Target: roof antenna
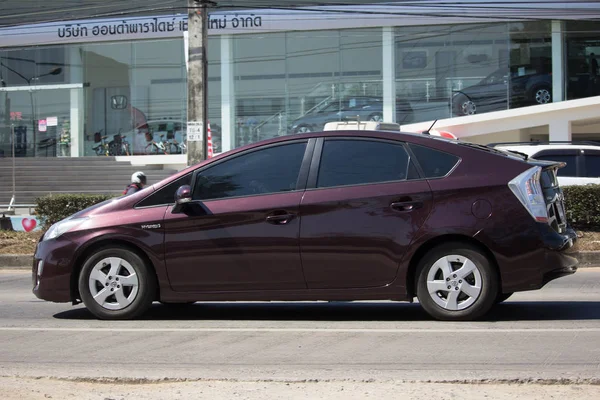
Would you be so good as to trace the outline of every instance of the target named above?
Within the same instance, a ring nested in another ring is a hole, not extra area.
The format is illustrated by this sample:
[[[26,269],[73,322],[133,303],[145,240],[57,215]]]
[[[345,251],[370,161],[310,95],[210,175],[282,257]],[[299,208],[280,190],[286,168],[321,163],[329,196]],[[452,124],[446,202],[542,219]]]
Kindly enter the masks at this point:
[[[436,123],[437,123],[438,119],[436,119],[433,123],[427,130],[422,132],[422,134],[426,134],[429,135],[431,130]]]

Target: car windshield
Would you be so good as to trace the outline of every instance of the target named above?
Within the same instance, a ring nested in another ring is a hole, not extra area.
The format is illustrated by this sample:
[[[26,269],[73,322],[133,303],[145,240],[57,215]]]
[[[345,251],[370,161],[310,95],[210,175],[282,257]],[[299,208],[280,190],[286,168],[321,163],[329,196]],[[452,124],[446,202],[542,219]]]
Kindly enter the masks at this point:
[[[507,75],[507,71],[503,69],[502,69],[494,71],[492,74],[489,75],[480,82],[482,84],[490,84],[494,83],[503,82],[505,79]]]

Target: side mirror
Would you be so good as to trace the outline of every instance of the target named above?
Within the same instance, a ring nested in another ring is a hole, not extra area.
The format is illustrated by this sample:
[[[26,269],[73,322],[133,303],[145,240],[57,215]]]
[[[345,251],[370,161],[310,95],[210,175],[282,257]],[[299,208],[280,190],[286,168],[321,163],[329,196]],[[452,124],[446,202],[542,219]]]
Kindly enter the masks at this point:
[[[174,213],[179,213],[182,211],[186,204],[190,203],[192,200],[191,188],[190,185],[183,185],[178,188],[175,194],[175,204],[172,211]]]

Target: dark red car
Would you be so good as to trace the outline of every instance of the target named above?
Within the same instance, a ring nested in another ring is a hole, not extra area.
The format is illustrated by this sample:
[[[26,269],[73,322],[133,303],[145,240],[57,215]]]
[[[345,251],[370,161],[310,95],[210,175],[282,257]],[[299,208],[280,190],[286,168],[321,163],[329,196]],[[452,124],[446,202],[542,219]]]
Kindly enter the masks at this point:
[[[103,319],[126,319],[140,316],[153,302],[180,303],[199,301],[386,300],[411,301],[417,296],[424,309],[435,318],[446,320],[471,320],[482,316],[494,305],[517,291],[538,289],[551,280],[576,272],[577,260],[564,253],[577,238],[568,226],[556,171],[565,164],[525,159],[521,156],[478,145],[417,134],[364,131],[333,131],[283,137],[241,148],[189,168],[133,195],[101,203],[52,226],[38,244],[33,267],[34,294],[42,299],[57,302],[83,302],[94,315]]]

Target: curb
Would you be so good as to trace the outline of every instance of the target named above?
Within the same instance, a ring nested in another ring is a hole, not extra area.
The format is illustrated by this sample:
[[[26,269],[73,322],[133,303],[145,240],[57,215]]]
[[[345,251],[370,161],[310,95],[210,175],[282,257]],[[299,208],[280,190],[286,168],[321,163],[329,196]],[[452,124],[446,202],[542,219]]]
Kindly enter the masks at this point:
[[[0,269],[27,269],[31,270],[33,261],[33,255],[11,254],[0,254]]]
[[[6,255],[0,254],[0,269],[32,269],[33,255],[9,254]],[[579,263],[578,267],[583,268],[600,267],[600,251],[585,251],[581,252],[566,253],[569,255],[578,259]]]

